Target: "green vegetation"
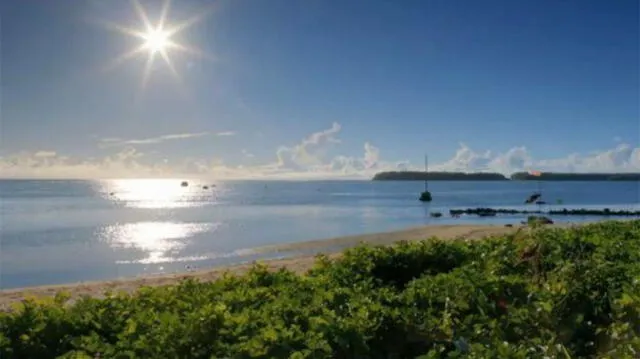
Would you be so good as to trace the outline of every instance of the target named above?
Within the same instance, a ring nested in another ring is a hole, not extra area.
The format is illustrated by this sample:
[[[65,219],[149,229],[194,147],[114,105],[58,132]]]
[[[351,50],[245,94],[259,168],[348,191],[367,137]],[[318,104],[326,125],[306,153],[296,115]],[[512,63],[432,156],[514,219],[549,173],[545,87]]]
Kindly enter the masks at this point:
[[[640,181],[640,173],[560,173],[544,172],[539,176],[534,176],[526,172],[518,172],[511,175],[511,180],[552,181]]]
[[[426,180],[433,181],[501,181],[508,180],[504,175],[497,173],[475,173],[453,172],[438,172],[406,171],[393,171],[391,172],[381,172],[376,174],[373,178],[374,181],[382,181],[386,180],[401,181],[422,181]]]
[[[549,218],[544,216],[528,216],[527,219],[526,224],[531,225],[529,226],[542,225],[551,224],[555,223]]]
[[[640,351],[640,220],[623,222],[605,222],[572,229],[527,229],[514,235],[477,241],[445,241],[434,239],[385,247],[358,247],[347,251],[340,259],[333,261],[321,256],[315,268],[304,276],[285,270],[270,272],[260,265],[241,277],[228,276],[215,282],[205,283],[187,281],[175,286],[142,289],[135,295],[115,294],[103,299],[87,298],[67,306],[63,295],[48,303],[28,302],[14,312],[0,314],[0,357],[5,358],[233,358],[571,358],[585,357],[637,358]]]

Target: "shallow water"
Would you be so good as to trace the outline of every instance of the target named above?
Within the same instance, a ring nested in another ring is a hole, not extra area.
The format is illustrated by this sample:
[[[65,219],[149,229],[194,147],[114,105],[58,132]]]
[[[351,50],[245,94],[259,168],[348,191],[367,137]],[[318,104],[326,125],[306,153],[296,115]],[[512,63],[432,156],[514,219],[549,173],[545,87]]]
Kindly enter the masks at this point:
[[[252,248],[268,245],[400,229],[416,225],[466,223],[513,223],[522,220],[523,216],[502,216],[489,218],[463,217],[456,219],[450,217],[432,218],[428,214],[433,211],[447,212],[449,208],[492,207],[524,209],[523,200],[540,185],[534,182],[433,182],[429,184],[435,200],[429,204],[422,204],[416,199],[424,184],[417,182],[322,181],[297,182],[275,181],[240,181],[218,182],[189,181],[189,186],[182,187],[179,180],[47,181],[8,181],[0,181],[0,288],[7,288],[113,278],[148,273],[183,271],[185,266],[198,267],[229,264],[276,255],[267,253],[255,253]],[[550,204],[562,199],[562,205],[544,205],[540,209],[565,208],[639,209],[639,184],[635,182],[548,182],[540,184],[545,200]],[[580,222],[594,217],[555,217],[560,221]]]

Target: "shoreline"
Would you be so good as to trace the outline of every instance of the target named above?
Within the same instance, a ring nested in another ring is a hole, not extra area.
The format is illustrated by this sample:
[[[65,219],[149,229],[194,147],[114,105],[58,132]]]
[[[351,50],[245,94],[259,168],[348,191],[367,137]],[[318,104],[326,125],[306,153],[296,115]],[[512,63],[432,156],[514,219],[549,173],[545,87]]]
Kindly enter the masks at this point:
[[[364,243],[371,245],[387,245],[400,241],[410,241],[426,239],[432,237],[448,240],[457,239],[480,239],[490,236],[498,236],[516,232],[519,228],[527,228],[523,225],[515,225],[511,228],[496,224],[474,225],[430,225],[395,231],[324,239],[268,246],[255,248],[256,252],[273,253],[300,250],[313,250],[314,254],[296,255],[286,258],[257,261],[226,266],[212,267],[191,272],[166,273],[142,275],[135,277],[114,278],[110,280],[92,281],[18,288],[0,290],[0,311],[10,310],[12,305],[28,298],[42,298],[53,297],[57,293],[62,291],[69,293],[71,302],[83,296],[102,297],[106,291],[131,293],[143,286],[161,286],[175,284],[181,280],[190,278],[202,281],[213,281],[220,277],[226,272],[237,275],[247,272],[256,262],[263,263],[271,270],[277,270],[284,267],[297,273],[303,273],[311,269],[315,263],[315,253],[325,253],[331,258],[338,258],[343,250]],[[548,226],[554,228],[571,226],[577,224],[565,223]]]

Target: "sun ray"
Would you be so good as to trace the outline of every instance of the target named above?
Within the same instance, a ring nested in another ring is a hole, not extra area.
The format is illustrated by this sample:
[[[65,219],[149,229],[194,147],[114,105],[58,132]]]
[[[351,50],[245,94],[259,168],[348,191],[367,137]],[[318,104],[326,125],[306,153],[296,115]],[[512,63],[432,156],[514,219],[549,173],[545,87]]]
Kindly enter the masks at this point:
[[[178,72],[166,51],[158,51],[165,62],[177,84],[177,89],[182,95],[186,99],[190,99],[190,94],[186,86],[185,86],[182,78]]]
[[[135,9],[138,14],[139,17],[142,21],[145,28],[146,32],[152,31],[153,29],[152,25],[146,13],[146,12],[140,3],[139,0],[131,0]]]
[[[108,29],[114,30],[126,35],[129,35],[135,37],[142,38],[145,36],[145,32],[123,26],[119,24],[107,21],[100,21],[101,24]]]
[[[119,65],[129,59],[137,55],[145,50],[146,50],[146,48],[145,44],[143,44],[127,52],[120,55],[114,59],[106,65],[104,67],[101,71],[108,71]]]
[[[150,76],[151,68],[152,68],[156,52],[149,52],[144,68],[143,72],[143,76],[141,82],[141,89],[145,88],[147,83]]]
[[[170,70],[170,71],[175,78],[180,82],[182,82],[180,77],[175,67],[171,61],[166,51],[160,51],[160,54],[162,58],[163,58]]]
[[[206,11],[193,16],[190,18],[176,25],[171,27],[166,30],[169,35],[170,36],[171,36],[177,33],[185,30],[201,21],[204,17],[208,15],[211,10]]]
[[[204,58],[213,61],[217,59],[212,55],[208,54],[201,50],[197,48],[183,44],[177,43],[171,41],[167,43],[167,47],[186,53],[197,56],[197,57]]]
[[[159,20],[157,28],[160,29],[164,29],[166,21],[169,11],[171,3],[171,0],[166,0],[163,4],[161,11],[160,20]]]

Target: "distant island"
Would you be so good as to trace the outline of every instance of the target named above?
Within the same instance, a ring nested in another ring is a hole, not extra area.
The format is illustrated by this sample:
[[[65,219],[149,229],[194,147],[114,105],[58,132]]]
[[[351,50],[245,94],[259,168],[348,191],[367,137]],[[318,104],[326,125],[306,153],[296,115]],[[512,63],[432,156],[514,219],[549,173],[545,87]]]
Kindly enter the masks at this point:
[[[447,181],[504,181],[509,179],[500,173],[493,173],[479,172],[475,173],[453,172],[435,172],[413,171],[393,171],[391,172],[381,172],[376,174],[373,178],[374,181],[382,181],[386,180],[397,181],[416,181],[420,180]]]
[[[422,181],[426,180],[433,181],[504,181],[508,180],[525,181],[640,181],[640,173],[566,173],[542,172],[539,176],[535,176],[527,172],[517,172],[508,177],[500,173],[478,172],[467,173],[463,172],[451,172],[437,171],[433,172],[415,171],[391,171],[376,173],[372,180],[377,181]]]
[[[538,176],[534,176],[526,172],[517,172],[510,176],[510,180],[539,181],[640,181],[640,173],[575,173],[543,172]]]

